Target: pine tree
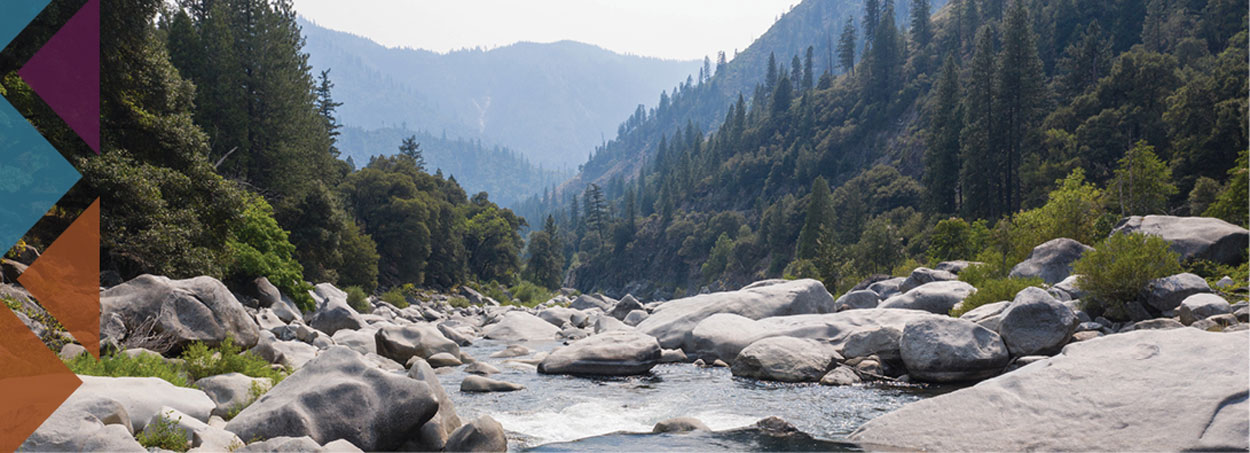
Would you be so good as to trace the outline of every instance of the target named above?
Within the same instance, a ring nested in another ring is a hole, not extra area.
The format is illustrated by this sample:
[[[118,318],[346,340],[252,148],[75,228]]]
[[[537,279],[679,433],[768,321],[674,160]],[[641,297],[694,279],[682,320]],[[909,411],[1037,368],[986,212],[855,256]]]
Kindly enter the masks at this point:
[[[853,75],[855,59],[855,52],[856,30],[853,19],[849,18],[844,28],[839,39],[838,50],[838,55],[839,63],[844,72]]]
[[[927,204],[930,212],[942,214],[953,214],[959,211],[959,184],[960,150],[959,135],[963,125],[958,111],[959,95],[958,69],[953,57],[948,56],[943,66],[936,84],[932,112],[928,147],[925,157],[924,185],[927,191],[928,200]]]
[[[1036,38],[1032,31],[1027,9],[1022,0],[1016,0],[1005,17],[1001,51],[998,63],[995,116],[1002,121],[1000,150],[1004,154],[1001,168],[1003,184],[1002,198],[1003,208],[1012,213],[1020,207],[1020,192],[1019,169],[1027,134],[1035,121],[1045,96],[1044,74],[1042,63],[1037,53]]]
[[[1069,97],[1074,97],[1081,94],[1096,85],[1098,81],[1110,71],[1112,56],[1112,50],[1110,38],[1102,30],[1098,22],[1093,20],[1081,34],[1078,40],[1068,45],[1058,64],[1061,74],[1059,80],[1065,95]]]
[[[914,44],[916,49],[921,49],[928,45],[932,37],[931,14],[930,0],[912,0],[911,7],[911,39]]]
[[[876,36],[878,26],[883,16],[881,0],[865,0],[864,5],[865,14],[862,23],[865,38],[865,50],[871,48],[872,37]]]
[[[805,92],[811,91],[814,83],[813,69],[814,47],[810,46],[807,49],[803,67],[802,90]]]
[[[962,192],[962,216],[971,219],[996,219],[1002,212],[999,195],[1001,188],[999,175],[1000,161],[990,147],[997,140],[994,80],[995,65],[993,29],[987,25],[978,31],[966,89],[964,110],[967,121],[960,135],[961,155],[960,185]]]
[[[802,85],[801,85],[803,78],[803,65],[798,55],[794,55],[792,59],[790,79],[793,88],[797,89],[801,89]]]
[[[336,145],[338,136],[342,134],[338,130],[342,128],[335,115],[335,110],[344,104],[333,100],[332,91],[334,84],[329,78],[330,68],[320,72],[319,81],[316,92],[317,96],[317,109],[324,122],[330,138],[330,144],[329,153],[335,158],[339,157],[340,152]]]
[[[778,73],[778,69],[774,53],[770,53],[769,57],[765,83],[765,89],[770,90],[774,88],[777,82],[779,76]]]
[[[1171,183],[1172,174],[1167,165],[1156,156],[1154,149],[1143,140],[1136,143],[1120,160],[1113,179],[1108,186],[1108,191],[1115,197],[1121,216],[1157,214],[1166,214],[1167,200],[1177,193],[1177,187]]]
[[[833,213],[831,203],[830,191],[827,183],[823,177],[818,176],[813,182],[809,198],[806,219],[799,235],[796,252],[796,259],[812,259],[818,256],[828,229],[832,222]]]
[[[420,149],[420,143],[417,142],[415,135],[413,135],[403,139],[399,149],[401,155],[411,158],[418,170],[425,171],[425,163],[422,152]]]

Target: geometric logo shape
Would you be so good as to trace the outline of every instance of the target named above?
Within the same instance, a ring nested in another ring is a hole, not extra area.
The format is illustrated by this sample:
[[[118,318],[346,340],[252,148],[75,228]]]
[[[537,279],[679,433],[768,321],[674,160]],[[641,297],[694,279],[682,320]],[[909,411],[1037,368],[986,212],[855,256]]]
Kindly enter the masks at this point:
[[[100,151],[100,0],[90,0],[18,71],[21,77],[98,155]]]
[[[0,307],[0,364],[0,422],[0,451],[15,451],[82,383],[47,346],[25,326],[7,307]]]
[[[100,203],[98,198],[72,223],[18,279],[22,286],[94,356],[99,359],[100,301],[99,283],[100,247]]]
[[[4,11],[0,16],[0,50],[2,50],[49,4],[51,0],[0,0],[0,11]]]
[[[0,97],[0,250],[8,250],[80,179],[80,175],[8,101]]]

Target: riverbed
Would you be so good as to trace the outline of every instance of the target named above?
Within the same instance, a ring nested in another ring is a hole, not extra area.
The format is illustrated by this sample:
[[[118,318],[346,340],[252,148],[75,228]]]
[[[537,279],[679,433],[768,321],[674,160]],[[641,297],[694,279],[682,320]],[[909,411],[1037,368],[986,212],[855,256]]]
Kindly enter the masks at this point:
[[[619,378],[594,378],[542,375],[531,366],[488,357],[506,347],[507,343],[481,340],[461,350],[503,371],[490,378],[526,385],[526,390],[500,393],[460,393],[459,385],[466,375],[461,366],[439,375],[440,381],[451,395],[460,418],[467,421],[485,414],[497,419],[508,433],[510,450],[654,450],[660,446],[676,449],[819,449],[856,449],[853,444],[844,444],[846,436],[862,424],[903,405],[954,389],[949,387],[862,385],[834,387],[815,384],[786,384],[734,378],[728,368],[702,368],[689,364],[660,364],[649,375]],[[613,433],[649,433],[656,422],[680,416],[696,417],[716,432],[748,426],[763,418],[776,415],[817,439],[834,442],[823,444],[761,444],[731,436],[632,436]],[[560,343],[526,344],[533,351],[550,351]]]

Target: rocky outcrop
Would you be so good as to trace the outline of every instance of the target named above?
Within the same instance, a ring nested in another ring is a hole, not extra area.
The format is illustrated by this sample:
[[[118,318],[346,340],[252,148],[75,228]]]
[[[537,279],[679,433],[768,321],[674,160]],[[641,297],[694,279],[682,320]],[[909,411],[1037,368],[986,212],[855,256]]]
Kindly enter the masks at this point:
[[[1057,353],[1069,340],[1078,324],[1077,318],[1071,309],[1051,296],[1044,290],[1034,287],[1030,287],[1018,292],[1012,303],[1003,310],[1001,322],[997,330],[1012,356],[1049,355]]]
[[[101,319],[105,320],[116,314],[128,332],[149,323],[153,331],[169,338],[168,349],[157,352],[179,351],[192,342],[203,342],[212,346],[232,337],[238,345],[249,348],[256,344],[260,330],[242,305],[221,281],[205,276],[182,280],[173,280],[161,276],[144,275],[101,292]],[[120,344],[125,338],[113,338]]]
[[[867,289],[863,290],[851,291],[839,297],[835,300],[836,311],[842,311],[856,309],[863,309],[876,308],[880,301],[880,296],[875,292]]]
[[[375,335],[377,353],[401,364],[407,363],[413,356],[427,359],[438,353],[449,353],[456,357],[460,354],[460,350],[458,345],[445,337],[433,325],[412,325],[408,326],[390,326],[379,329]]]
[[[851,441],[930,451],[1116,451],[1247,450],[1250,431],[1247,398],[1250,388],[1250,340],[1245,333],[1210,333],[1191,328],[1110,335],[1070,345],[1060,354],[974,386],[911,404],[868,422],[850,435]]]
[[[586,325],[588,318],[587,314],[579,310],[561,307],[551,307],[538,312],[537,316],[557,327],[561,327],[566,324],[570,324],[574,327],[581,327]]]
[[[1203,217],[1183,217],[1152,215],[1148,216],[1134,216],[1123,219],[1115,228],[1111,234],[1140,232],[1161,237],[1170,243],[1170,249],[1178,253],[1182,261],[1194,259],[1208,260],[1224,264],[1234,265],[1245,261],[1247,250],[1250,245],[1250,231],[1219,219]]]
[[[226,374],[208,377],[196,381],[195,386],[205,392],[216,405],[211,414],[224,417],[232,410],[237,410],[250,403],[253,397],[252,390],[254,386],[261,392],[267,391],[272,385],[269,378],[256,378],[237,373]]]
[[[406,376],[383,371],[349,348],[337,346],[325,351],[302,369],[288,377],[229,422],[226,429],[245,439],[265,439],[280,436],[308,436],[320,444],[342,438],[367,451],[397,449],[439,410],[438,400],[427,383]]]
[[[607,314],[619,320],[624,321],[631,312],[635,310],[643,310],[644,308],[640,302],[633,296],[628,294],[618,302]]]
[[[998,334],[974,323],[962,319],[931,317],[907,323],[900,341],[900,353],[909,375],[915,379],[933,382],[962,382],[978,380],[1000,373],[1009,361],[1008,349]]]
[[[317,308],[309,321],[310,326],[327,334],[332,335],[341,329],[358,330],[368,325],[356,310],[350,307],[347,301],[347,294],[341,290],[327,283],[323,283],[315,286],[313,290],[309,292],[317,303]]]
[[[475,375],[468,375],[462,382],[460,388],[460,392],[506,392],[517,391],[525,389],[524,385],[517,384]]]
[[[17,451],[100,451],[141,452],[146,451],[132,436],[134,430],[126,407],[116,399],[100,393],[98,388],[84,389],[80,387],[20,445]]]
[[[835,362],[841,359],[829,344],[807,339],[781,336],[766,338],[752,343],[741,351],[731,364],[731,371],[734,376],[782,382],[817,382],[822,378]]]
[[[883,329],[902,330],[909,321],[944,315],[936,315],[916,310],[890,309],[870,309],[866,310],[852,310],[828,314],[783,316],[767,318],[756,321],[734,314],[717,314],[699,323],[683,344],[683,348],[691,357],[704,358],[708,362],[718,359],[731,361],[747,346],[761,339],[776,336],[787,336],[810,339],[829,343],[836,349],[844,349],[851,338],[856,335],[868,335]],[[867,347],[872,341],[864,341],[859,346]],[[897,352],[897,342],[891,349]]]
[[[678,348],[698,323],[717,313],[732,313],[751,319],[759,319],[775,316],[833,312],[835,308],[833,298],[818,280],[804,279],[740,290],[706,294],[670,301],[658,306],[648,318],[637,325],[638,331],[655,337],[664,348]]]
[[[539,363],[537,371],[544,374],[595,375],[618,376],[634,375],[646,373],[660,361],[661,349],[656,339],[647,335],[626,331],[614,331],[599,334],[577,341],[565,347],[557,349]]]
[[[1227,314],[1231,312],[1231,307],[1226,300],[1219,296],[1212,294],[1201,293],[1189,296],[1182,301],[1178,310],[1178,314],[1181,322],[1186,325],[1190,325],[1197,321],[1218,315]]]
[[[216,405],[208,395],[197,389],[178,387],[164,380],[153,377],[111,377],[79,376],[83,383],[75,392],[75,397],[111,399],[121,403],[129,417],[134,431],[141,431],[152,417],[160,412],[162,407],[170,407],[201,421],[207,421]]]
[[[1166,277],[1151,280],[1147,285],[1144,291],[1144,302],[1151,308],[1161,313],[1169,312],[1178,308],[1182,301],[1192,295],[1202,293],[1210,293],[1211,289],[1205,280],[1201,277],[1191,273],[1182,273]]]
[[[659,422],[653,427],[652,433],[688,432],[695,431],[712,431],[709,427],[699,420],[692,417],[677,417]]]
[[[487,326],[483,332],[485,338],[495,340],[517,342],[553,342],[561,329],[540,318],[525,312],[512,311],[503,315],[498,323]]]
[[[957,304],[974,292],[975,288],[966,282],[958,281],[939,281],[921,285],[904,293],[890,297],[881,303],[878,307],[883,308],[921,310],[937,314],[947,314]]]
[[[484,415],[463,426],[453,433],[446,446],[446,451],[453,452],[507,452],[507,441],[505,433],[501,425],[491,417]]]
[[[1009,275],[1013,278],[1041,278],[1046,284],[1056,284],[1071,275],[1073,263],[1093,248],[1071,239],[1065,238],[1057,238],[1034,247],[1026,260],[1013,267]]]
[[[940,281],[948,281],[957,280],[958,277],[953,273],[946,271],[921,267],[913,270],[909,276],[905,279],[899,287],[899,292],[905,293],[924,284]]]
[[[462,422],[455,409],[454,401],[441,384],[433,368],[423,360],[416,359],[408,371],[409,377],[427,384],[438,402],[438,411],[431,419],[419,428],[417,437],[408,441],[402,450],[437,451],[443,449],[447,440],[455,430],[461,426]]]

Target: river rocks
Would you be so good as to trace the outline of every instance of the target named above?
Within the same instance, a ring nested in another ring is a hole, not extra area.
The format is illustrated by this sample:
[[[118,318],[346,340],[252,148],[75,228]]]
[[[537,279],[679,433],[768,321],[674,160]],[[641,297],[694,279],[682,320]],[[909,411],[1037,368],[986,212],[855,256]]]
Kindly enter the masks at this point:
[[[719,358],[734,359],[744,347],[757,340],[767,337],[769,332],[756,321],[736,314],[726,313],[719,313],[711,316],[698,323],[685,340],[682,346],[684,350],[699,358],[703,358],[710,361]]]
[[[1046,284],[1055,284],[1070,276],[1072,271],[1072,264],[1088,251],[1093,250],[1093,248],[1071,239],[1065,238],[1056,238],[1034,247],[1027,259],[1013,267],[1009,275],[1013,278],[1041,278]]]
[[[998,374],[1009,361],[1008,349],[998,334],[969,321],[950,318],[932,317],[911,322],[904,328],[900,343],[901,356],[910,376],[917,379],[934,382],[956,382],[977,380]]]
[[[315,286],[313,290],[309,292],[317,303],[317,309],[309,321],[310,326],[327,334],[332,335],[341,329],[358,330],[368,325],[356,310],[350,307],[347,302],[347,294],[327,283],[322,283]]]
[[[727,314],[713,315],[699,324],[683,344],[683,348],[691,357],[722,358],[732,361],[747,345],[764,338],[778,336],[788,336],[811,339],[829,343],[836,349],[844,349],[847,339],[858,332],[871,332],[885,327],[901,331],[909,321],[931,317],[940,316],[917,310],[889,309],[871,309],[867,310],[852,310],[835,313],[770,317],[755,321],[737,315]]]
[[[854,309],[863,309],[876,308],[880,301],[880,297],[876,292],[869,290],[858,290],[856,291],[851,291],[841,296],[835,300],[836,311],[842,311]]]
[[[867,289],[876,292],[882,300],[900,293],[899,288],[906,279],[905,277],[896,277],[894,278],[887,278],[868,285]]]
[[[205,276],[182,280],[172,280],[161,276],[143,275],[101,293],[101,318],[106,319],[116,314],[128,329],[135,329],[148,322],[152,323],[152,329],[171,338],[170,351],[179,351],[191,342],[200,341],[212,346],[218,344],[229,336],[246,349],[256,344],[260,330],[242,305],[221,281]],[[123,338],[113,338],[120,342]]]
[[[331,338],[335,344],[348,347],[362,354],[377,354],[377,341],[375,337],[378,329],[362,329],[360,330],[340,330],[334,333]]]
[[[233,409],[239,409],[243,406],[250,403],[256,395],[252,395],[252,389],[255,385],[262,393],[272,387],[269,378],[256,378],[237,373],[226,374],[208,377],[196,381],[195,386],[205,392],[216,405],[210,414],[225,417]]]
[[[446,352],[442,352],[431,355],[425,360],[434,368],[452,367],[459,366],[463,364],[459,357]]]
[[[446,445],[446,451],[453,452],[507,452],[507,438],[501,425],[491,417],[484,415],[463,426],[454,432]]]
[[[1152,280],[1148,283],[1145,292],[1144,302],[1152,308],[1161,312],[1166,312],[1176,309],[1184,299],[1194,294],[1212,292],[1208,284],[1203,278],[1191,273],[1183,273]]]
[[[649,317],[649,313],[644,310],[638,309],[629,312],[622,321],[625,325],[630,326],[636,326],[643,321]]]
[[[1246,352],[1250,345],[1246,334],[1211,333],[1188,329],[1146,331],[1112,335],[1070,345],[1059,355],[965,389],[907,405],[865,424],[849,436],[852,441],[928,451],[1116,451],[1247,450],[1248,426],[1246,394],[1250,367]]]
[[[539,342],[554,341],[560,328],[531,314],[519,311],[512,311],[503,315],[499,322],[486,327],[483,332],[485,338],[495,340],[517,342]]]
[[[245,453],[254,452],[258,453],[285,452],[295,453],[298,452],[315,452],[321,450],[321,446],[311,438],[307,436],[294,437],[281,436],[250,444],[236,451],[240,453]]]
[[[642,305],[634,296],[628,294],[618,302],[607,314],[619,320],[624,321],[631,312],[635,310],[641,310],[645,309]]]
[[[958,277],[953,273],[924,267],[920,267],[913,270],[911,274],[907,277],[899,287],[899,292],[905,293],[924,284],[939,281],[946,281],[957,280]]]
[[[410,358],[415,357],[428,358],[439,353],[448,353],[457,358],[460,352],[458,345],[445,337],[433,325],[411,325],[409,326],[390,326],[379,329],[375,336],[378,354],[402,364],[407,363]]]
[[[31,435],[18,447],[18,451],[82,452],[87,451],[130,452],[140,453],[148,451],[134,439],[127,426],[113,423],[105,423],[91,413],[68,406],[68,402],[59,408]]]
[[[607,312],[612,309],[614,305],[606,300],[602,295],[596,295],[584,294],[577,297],[569,306],[570,309],[581,310],[598,309]]]
[[[664,348],[675,348],[682,344],[687,334],[692,331],[699,322],[717,313],[730,313],[753,319],[758,319],[773,316],[814,313],[829,313],[834,311],[834,299],[818,280],[803,279],[742,290],[706,294],[670,301],[657,307],[649,318],[638,324],[637,329],[641,332],[655,337]]]
[[[593,321],[594,333],[600,333],[616,331],[633,331],[634,327],[629,326],[623,322],[605,314],[597,314]]]
[[[731,369],[734,376],[784,382],[815,382],[820,380],[829,369],[832,363],[841,359],[829,345],[806,339],[782,336],[766,338],[752,343],[741,351],[733,361]]]
[[[618,331],[599,334],[574,342],[568,346],[557,349],[540,362],[537,370],[541,374],[599,375],[618,376],[633,375],[646,373],[659,362],[661,355],[661,347],[655,338],[634,332]]]
[[[552,307],[540,311],[537,316],[557,327],[561,327],[567,324],[577,327],[585,326],[588,318],[587,314],[579,310],[561,307]]]
[[[1157,318],[1129,324],[1121,328],[1120,332],[1129,332],[1137,330],[1162,330],[1179,329],[1185,327],[1182,323],[1170,318]]]
[[[1161,237],[1171,243],[1170,249],[1180,254],[1181,261],[1195,259],[1208,260],[1224,264],[1235,265],[1245,261],[1247,248],[1250,241],[1250,231],[1219,219],[1203,217],[1182,217],[1152,215],[1144,217],[1134,216],[1123,219],[1111,234],[1139,232]]]
[[[985,263],[963,260],[953,260],[951,261],[944,261],[937,264],[934,268],[936,270],[949,272],[954,274],[958,274],[969,267],[976,265],[983,264]]]
[[[462,330],[451,326],[447,322],[438,323],[437,327],[440,333],[445,337],[462,347],[472,345],[473,339],[472,329],[467,327]]]
[[[835,367],[818,380],[821,385],[832,386],[842,386],[856,384],[862,382],[855,370],[845,365]]]
[[[525,356],[530,354],[533,352],[528,348],[521,345],[510,345],[501,350],[489,355],[490,358],[509,358]]]
[[[476,375],[469,375],[463,380],[460,387],[460,392],[507,392],[523,390],[525,386],[518,384],[497,380]]]
[[[658,422],[653,428],[652,433],[667,433],[680,432],[703,431],[712,431],[709,427],[699,420],[692,417],[676,417]]]
[[[660,363],[683,363],[688,361],[687,355],[680,349],[662,349]]]
[[[902,334],[902,329],[892,326],[883,326],[876,329],[867,329],[856,331],[846,336],[843,342],[841,354],[847,358],[865,357],[875,355],[881,358],[891,360],[900,358],[899,344]]]
[[[1073,334],[1078,323],[1075,315],[1070,308],[1053,298],[1044,290],[1034,287],[1028,287],[1018,293],[1011,304],[1002,312],[1002,319],[998,331],[1012,356],[1049,355],[1059,352]]]
[[[464,371],[467,373],[486,376],[487,375],[497,374],[501,372],[498,368],[488,363],[478,361],[480,362],[475,362],[466,367]]]
[[[891,297],[880,304],[878,308],[889,308],[921,310],[937,314],[947,314],[958,303],[969,296],[975,289],[972,285],[961,281],[940,281],[921,285],[905,293]]]
[[[242,440],[232,433],[221,428],[211,426],[204,422],[189,416],[169,407],[162,407],[159,413],[148,422],[144,432],[149,432],[155,430],[153,422],[159,418],[163,418],[171,424],[173,429],[181,431],[190,442],[190,447],[201,449],[200,451],[227,451],[231,448],[244,445]]]
[[[404,376],[385,372],[368,362],[362,355],[345,347],[337,346],[329,349],[301,369],[284,380],[229,422],[226,429],[245,439],[308,435],[319,444],[342,438],[367,451],[395,449],[402,445],[408,436],[433,417],[439,410],[438,400],[427,383]]]
[[[414,363],[409,367],[408,376],[413,379],[423,382],[428,386],[438,402],[438,411],[430,420],[421,426],[415,439],[410,438],[401,450],[436,451],[443,449],[448,438],[462,423],[455,409],[454,402],[441,384],[434,369],[422,359],[414,358]]]
[[[140,431],[153,416],[159,413],[161,408],[167,406],[178,410],[200,421],[207,421],[216,405],[210,397],[201,390],[179,387],[159,378],[151,377],[101,377],[80,375],[83,384],[75,391],[75,398],[107,398],[121,403],[129,417],[134,430]]]
[[[1178,314],[1182,323],[1186,325],[1190,325],[1197,321],[1213,316],[1230,313],[1230,305],[1223,298],[1213,294],[1201,293],[1189,296],[1182,301],[1178,310]]]

